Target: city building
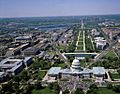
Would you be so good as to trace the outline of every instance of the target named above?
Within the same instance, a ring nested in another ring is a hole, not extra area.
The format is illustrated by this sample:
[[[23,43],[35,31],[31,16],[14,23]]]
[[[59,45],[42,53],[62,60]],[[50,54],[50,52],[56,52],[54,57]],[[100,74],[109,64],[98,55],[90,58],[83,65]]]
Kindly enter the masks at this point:
[[[30,65],[32,62],[32,57],[25,57],[23,60],[24,63],[26,67]]]
[[[53,33],[51,37],[53,41],[57,41],[59,39],[60,35],[60,33]]]
[[[68,38],[61,37],[58,41],[59,45],[67,45],[68,43]]]
[[[17,59],[7,58],[3,60],[0,62],[0,70],[3,72],[5,72],[11,75],[15,75],[20,72],[23,68],[23,61],[21,59]]]
[[[0,71],[4,72],[11,76],[11,75],[15,75],[22,71],[24,67],[31,64],[32,62],[32,58],[30,57],[25,57],[24,59],[20,59],[12,58],[13,57],[9,58],[11,57],[7,58],[1,61],[0,64]]]
[[[17,55],[21,53],[22,51],[28,47],[29,47],[29,44],[27,43],[25,44],[23,44],[13,48],[9,48],[7,52],[6,51],[6,55],[7,57]]]
[[[23,51],[23,55],[26,56],[30,56],[39,54],[39,48],[35,47],[30,47],[28,48]]]
[[[6,46],[0,46],[0,56],[4,56],[6,54],[7,50],[8,47]]]
[[[0,82],[5,81],[7,78],[6,79],[7,75],[5,72],[0,72]]]
[[[15,42],[20,42],[24,43],[32,41],[32,36],[20,36],[15,38]]]
[[[118,27],[104,27],[106,28],[102,28],[102,30],[105,34],[109,36],[110,40],[111,39],[120,33],[120,28]]]
[[[117,39],[120,44],[120,37],[117,38]]]
[[[100,49],[104,49],[105,45],[106,47],[107,41],[102,37],[95,37],[95,39],[96,47]]]
[[[95,29],[92,29],[91,31],[91,35],[94,36],[99,36],[100,34],[100,32]]]

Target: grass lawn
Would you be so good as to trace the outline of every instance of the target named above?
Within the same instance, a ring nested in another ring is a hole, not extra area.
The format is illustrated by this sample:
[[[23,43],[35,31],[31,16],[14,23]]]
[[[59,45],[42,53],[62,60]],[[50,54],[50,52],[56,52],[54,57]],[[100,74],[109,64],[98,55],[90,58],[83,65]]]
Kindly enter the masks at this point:
[[[50,90],[50,89],[46,87],[46,88],[39,90],[34,90],[33,89],[32,94],[54,94],[56,93],[52,90]]]
[[[83,31],[81,31],[80,34],[80,36],[83,36]]]
[[[65,68],[66,66],[66,64],[64,63],[60,63],[60,65],[59,63],[57,67]]]
[[[45,75],[47,72],[48,71],[39,71],[38,74],[38,79],[42,80]]]
[[[84,38],[83,37],[81,34],[79,37],[79,40]]]
[[[78,50],[83,50],[83,47],[82,46],[78,46],[77,49]]]
[[[92,80],[90,79],[84,79],[81,81],[86,82],[92,82]]]
[[[120,75],[119,74],[115,74],[111,73],[112,78],[115,79],[120,79]]]
[[[82,61],[80,62],[80,66],[85,67],[91,63],[92,62],[88,62]]]
[[[116,57],[116,55],[113,51],[109,51],[105,56],[105,58],[107,58],[112,57],[110,58]]]
[[[80,62],[80,66],[85,67],[87,63],[82,61]]]
[[[83,42],[78,42],[78,45],[82,46],[83,44]]]
[[[83,34],[81,32],[79,38],[83,38]]]
[[[99,94],[120,94],[118,93],[117,93],[109,89],[105,88],[99,88]]]
[[[62,50],[66,48],[64,47],[66,46],[60,45],[58,46],[57,47],[57,48]]]
[[[83,38],[82,40],[80,37],[79,42],[83,42]]]
[[[83,33],[81,31],[79,38],[83,38]]]
[[[94,50],[92,44],[90,37],[89,39],[88,36],[85,36],[85,38],[86,50]]]
[[[51,51],[47,53],[54,55],[53,54],[57,53],[55,52]]]

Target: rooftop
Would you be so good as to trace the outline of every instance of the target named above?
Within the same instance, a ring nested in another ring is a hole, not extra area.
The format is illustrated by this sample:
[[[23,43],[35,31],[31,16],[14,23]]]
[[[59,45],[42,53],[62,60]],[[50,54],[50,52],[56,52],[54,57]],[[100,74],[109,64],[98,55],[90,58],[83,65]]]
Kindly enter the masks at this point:
[[[25,57],[24,62],[26,62],[30,59],[32,59],[32,57]]]
[[[15,64],[16,62],[20,62],[22,60],[18,59],[8,58],[5,59],[0,62],[0,65],[7,64]]]
[[[34,51],[35,52],[39,50],[39,48],[35,47],[30,47],[26,49],[23,51],[32,52]]]
[[[48,72],[49,75],[53,74],[51,75],[55,75],[59,74],[59,73],[61,69],[61,67],[51,67]]]
[[[29,36],[20,36],[18,37],[14,38],[16,39],[31,39],[33,37]]]
[[[105,70],[104,67],[93,67],[93,74],[99,75],[98,74],[102,75],[105,74]]]
[[[0,72],[0,77],[2,77],[5,73],[6,72]]]

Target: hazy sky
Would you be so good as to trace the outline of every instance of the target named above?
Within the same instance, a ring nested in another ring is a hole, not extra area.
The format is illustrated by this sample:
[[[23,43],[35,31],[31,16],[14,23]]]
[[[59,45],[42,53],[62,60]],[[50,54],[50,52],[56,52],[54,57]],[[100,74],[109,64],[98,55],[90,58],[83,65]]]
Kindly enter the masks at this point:
[[[91,15],[108,14],[120,14],[120,0],[0,0],[0,17],[31,17],[38,16],[36,17],[43,16],[59,16],[76,15]]]

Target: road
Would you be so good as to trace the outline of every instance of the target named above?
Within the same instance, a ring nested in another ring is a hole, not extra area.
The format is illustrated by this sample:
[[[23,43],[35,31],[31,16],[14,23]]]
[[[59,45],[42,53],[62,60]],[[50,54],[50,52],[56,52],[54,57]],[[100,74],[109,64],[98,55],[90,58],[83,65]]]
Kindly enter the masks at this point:
[[[83,51],[87,50],[85,48],[85,31],[83,31]]]

